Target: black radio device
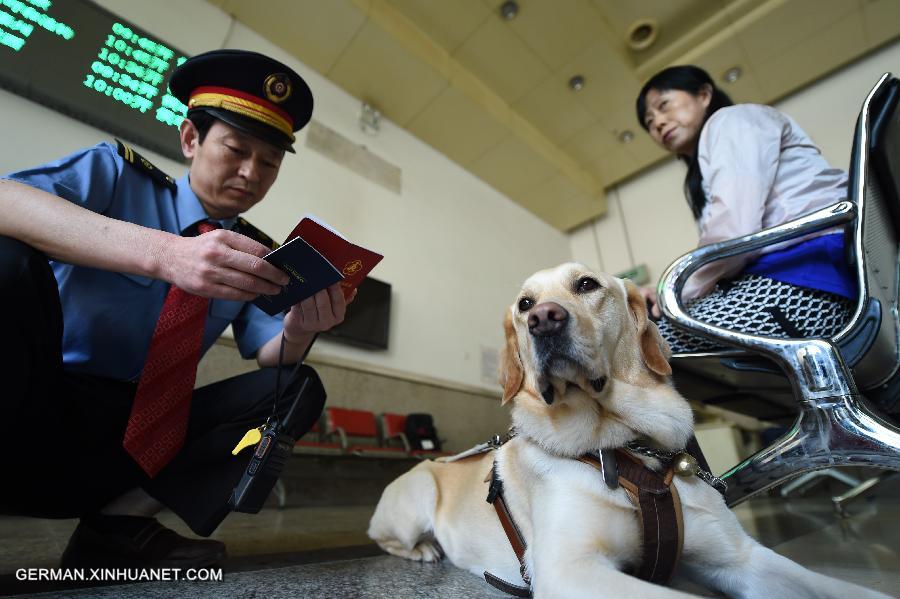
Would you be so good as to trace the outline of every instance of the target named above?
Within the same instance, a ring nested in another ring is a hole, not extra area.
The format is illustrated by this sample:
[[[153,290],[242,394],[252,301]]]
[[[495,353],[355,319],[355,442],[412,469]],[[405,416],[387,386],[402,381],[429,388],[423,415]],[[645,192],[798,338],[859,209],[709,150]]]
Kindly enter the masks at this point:
[[[290,457],[296,440],[291,433],[293,414],[309,383],[308,378],[303,383],[284,420],[280,422],[274,414],[267,421],[261,433],[261,437],[239,483],[234,488],[228,502],[229,508],[233,511],[248,513],[258,513],[262,507]]]

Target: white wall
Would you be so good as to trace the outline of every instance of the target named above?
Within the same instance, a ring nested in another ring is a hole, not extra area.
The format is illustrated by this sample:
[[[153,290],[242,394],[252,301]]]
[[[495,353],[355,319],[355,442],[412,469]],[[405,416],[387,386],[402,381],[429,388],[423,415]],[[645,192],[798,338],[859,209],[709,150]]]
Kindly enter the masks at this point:
[[[652,284],[656,282],[667,266],[676,258],[694,248],[697,242],[697,231],[682,191],[685,167],[675,159],[670,159],[641,175],[609,191],[608,196],[611,208],[607,215],[572,232],[570,242],[574,259],[613,273],[623,271],[641,263],[647,264]],[[836,72],[830,76],[775,104],[776,108],[791,115],[821,149],[827,160],[836,167],[848,169],[854,127],[860,107],[870,89],[884,72],[900,73],[900,42],[896,42]]]
[[[304,147],[304,135],[298,135],[297,155],[286,157],[280,176],[265,201],[248,212],[248,219],[277,239],[285,237],[305,212],[315,213],[356,242],[384,253],[385,258],[371,275],[393,284],[393,305],[389,351],[364,351],[318,340],[315,353],[402,372],[495,390],[497,386],[482,380],[480,347],[499,348],[502,344],[502,313],[516,295],[520,284],[533,271],[571,259],[568,237],[548,226],[396,125],[385,121],[377,138],[364,135],[356,125],[360,103],[289,55],[205,2],[101,0],[99,4],[151,31],[166,31],[166,42],[192,54],[223,47],[240,48],[264,52],[292,66],[309,82],[316,100],[314,118],[402,169],[403,191],[397,196]],[[4,144],[0,159],[0,172],[8,172],[54,159],[78,148],[110,139],[111,135],[0,90],[0,130],[16,144]],[[140,151],[169,175],[180,176],[186,167],[152,152]]]

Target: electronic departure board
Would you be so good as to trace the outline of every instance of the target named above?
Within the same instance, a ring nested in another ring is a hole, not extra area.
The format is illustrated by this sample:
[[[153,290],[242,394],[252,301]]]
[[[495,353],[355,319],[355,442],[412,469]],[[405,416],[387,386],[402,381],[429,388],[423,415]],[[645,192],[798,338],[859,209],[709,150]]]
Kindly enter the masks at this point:
[[[111,13],[88,0],[0,0],[0,86],[135,143],[177,160],[182,160],[177,130],[186,113],[186,107],[168,92],[167,82],[172,70],[186,59],[185,55],[155,35]]]

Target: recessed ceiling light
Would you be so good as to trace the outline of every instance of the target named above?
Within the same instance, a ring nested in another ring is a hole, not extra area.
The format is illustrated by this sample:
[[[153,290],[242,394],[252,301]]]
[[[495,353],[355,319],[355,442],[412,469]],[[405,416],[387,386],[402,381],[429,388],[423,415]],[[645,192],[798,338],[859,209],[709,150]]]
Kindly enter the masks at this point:
[[[504,20],[510,21],[516,18],[519,11],[519,7],[518,3],[513,0],[506,0],[500,7],[500,13]]]
[[[630,130],[624,130],[618,135],[619,141],[626,144],[630,142],[634,139],[634,133]]]
[[[580,91],[584,88],[585,82],[585,78],[581,75],[575,75],[569,80],[568,84],[571,89],[575,91]]]
[[[723,80],[728,83],[734,83],[741,77],[742,73],[742,69],[738,66],[734,66],[725,71],[723,75]]]
[[[627,43],[630,48],[637,51],[644,50],[651,46],[656,40],[658,33],[658,26],[655,20],[649,19],[638,19],[629,27],[626,35],[627,39]]]

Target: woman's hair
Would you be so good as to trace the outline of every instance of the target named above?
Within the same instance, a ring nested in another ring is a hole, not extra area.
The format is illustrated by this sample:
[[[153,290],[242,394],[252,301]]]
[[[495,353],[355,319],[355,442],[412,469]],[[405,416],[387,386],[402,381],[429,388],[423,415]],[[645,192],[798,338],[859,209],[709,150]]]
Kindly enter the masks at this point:
[[[712,94],[701,128],[711,116],[719,109],[733,104],[729,96],[715,85],[712,79],[706,71],[698,67],[690,65],[670,67],[659,72],[643,85],[636,102],[637,116],[640,124],[644,129],[648,130],[644,117],[646,112],[646,95],[651,90],[662,92],[673,90],[679,90],[697,96],[706,85],[710,87]],[[696,150],[692,156],[679,155],[680,159],[685,162],[688,168],[684,183],[685,194],[695,219],[699,220],[707,201],[702,186],[702,175],[699,166]]]

